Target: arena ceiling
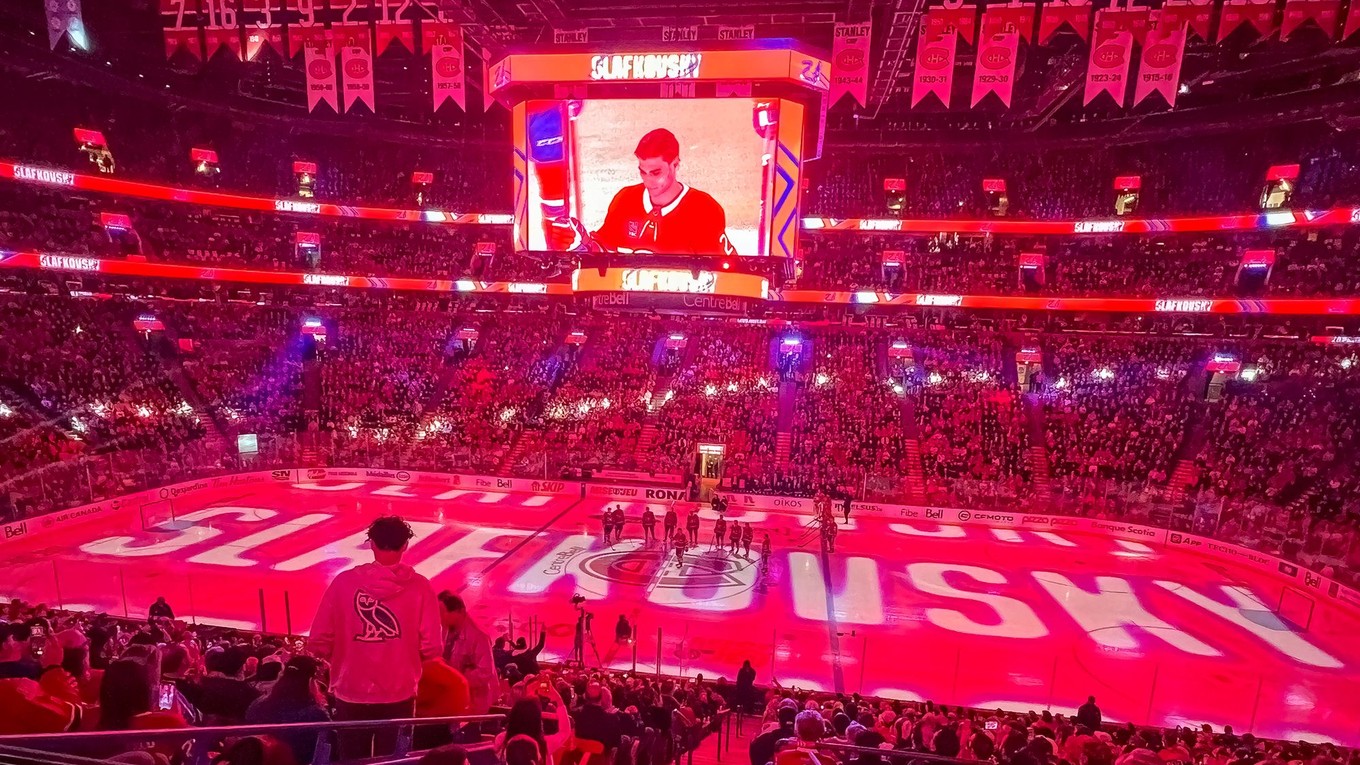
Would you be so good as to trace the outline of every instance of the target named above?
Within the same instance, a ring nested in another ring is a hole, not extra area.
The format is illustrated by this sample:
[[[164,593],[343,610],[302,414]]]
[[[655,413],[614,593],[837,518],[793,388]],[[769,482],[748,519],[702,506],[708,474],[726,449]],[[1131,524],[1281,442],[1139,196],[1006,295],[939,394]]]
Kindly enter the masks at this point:
[[[1159,103],[1129,109],[1084,107],[1079,92],[1089,47],[1072,32],[1061,32],[1045,44],[1024,47],[1012,108],[944,108],[930,102],[912,109],[909,99],[917,24],[929,0],[676,0],[662,5],[646,0],[436,0],[448,16],[466,25],[469,63],[480,66],[483,52],[552,41],[554,29],[588,29],[592,43],[658,41],[661,26],[699,25],[701,41],[715,39],[718,26],[754,25],[757,37],[794,39],[813,49],[830,50],[834,22],[872,20],[871,83],[867,108],[845,98],[833,108],[827,129],[843,140],[874,132],[877,140],[900,142],[904,133],[929,133],[941,140],[972,139],[1003,130],[1059,134],[1076,130],[1095,138],[1125,130],[1166,131],[1191,123],[1217,122],[1239,127],[1247,121],[1297,119],[1302,109],[1342,130],[1360,122],[1360,36],[1339,45],[1306,28],[1286,42],[1240,35],[1216,45],[1197,41],[1189,45],[1183,72],[1184,91],[1174,112]],[[39,33],[45,24],[40,3],[0,4],[0,49],[0,64],[22,76],[56,75],[87,79],[94,75],[66,72],[67,65],[95,65],[101,75],[118,74],[136,86],[151,85],[190,97],[246,101],[281,112],[301,112],[303,79],[299,61],[269,55],[249,64],[218,55],[206,63],[183,56],[165,60],[158,0],[108,0],[85,4],[85,17],[96,46],[90,55],[49,53]],[[430,116],[422,60],[403,51],[379,57],[375,67],[382,94],[378,115],[412,123],[477,124],[489,119],[478,111]],[[960,79],[971,78],[972,53],[960,57]],[[480,101],[480,78],[473,77],[469,88]]]

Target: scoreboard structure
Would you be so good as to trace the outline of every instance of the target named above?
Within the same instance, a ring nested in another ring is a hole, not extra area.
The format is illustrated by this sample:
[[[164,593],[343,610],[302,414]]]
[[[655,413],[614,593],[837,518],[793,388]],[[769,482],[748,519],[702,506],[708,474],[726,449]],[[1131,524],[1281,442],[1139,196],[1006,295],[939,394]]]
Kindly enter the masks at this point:
[[[797,258],[803,165],[821,155],[831,66],[823,56],[804,51],[790,40],[711,44],[699,48],[665,44],[604,47],[557,45],[550,48],[508,51],[493,59],[488,71],[488,92],[512,111],[514,241],[518,251],[568,251],[740,259],[755,257]],[[657,143],[678,148],[678,160],[665,156],[669,173],[684,186],[682,198],[655,211],[643,192],[644,154]],[[703,216],[673,216],[686,221],[683,233],[665,217],[679,204],[698,210],[702,203]],[[624,212],[623,199],[642,199],[640,211],[630,215]]]

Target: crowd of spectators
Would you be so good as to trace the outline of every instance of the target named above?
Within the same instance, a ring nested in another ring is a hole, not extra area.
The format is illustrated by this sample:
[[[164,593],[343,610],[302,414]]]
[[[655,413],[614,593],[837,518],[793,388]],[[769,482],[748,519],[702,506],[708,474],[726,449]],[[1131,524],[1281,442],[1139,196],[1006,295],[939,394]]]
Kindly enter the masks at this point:
[[[279,307],[261,306],[245,301],[234,301],[224,304],[204,302],[190,304],[162,303],[156,307],[156,314],[184,343],[180,345],[183,369],[209,412],[232,429],[252,433],[290,432],[302,429],[301,394],[302,345],[297,316]]]
[[[541,433],[523,453],[522,463],[529,471],[558,476],[565,470],[609,466],[627,469],[636,467],[637,447],[646,414],[663,401],[666,393],[655,388],[659,368],[652,361],[663,336],[662,322],[650,316],[624,315],[612,320],[603,315],[581,326],[587,342],[572,349],[554,387],[544,400]]]
[[[787,365],[777,357],[784,332],[727,321],[578,314],[544,304],[528,310],[482,313],[476,301],[367,300],[331,306],[231,300],[104,299],[9,293],[2,307],[14,328],[0,347],[4,385],[0,424],[7,445],[3,482],[7,515],[40,512],[194,472],[220,472],[245,464],[233,448],[238,434],[259,434],[264,450],[283,461],[308,452],[333,464],[398,459],[406,466],[557,478],[587,468],[688,475],[698,442],[720,442],[727,451],[722,485],[738,490],[807,494],[830,489],[882,500],[913,498],[951,504],[1004,503],[1033,494],[1039,460],[1060,503],[1076,512],[1110,512],[1101,502],[1114,495],[1131,504],[1118,511],[1148,513],[1149,503],[1167,501],[1175,468],[1190,465],[1188,496],[1225,502],[1228,516],[1255,504],[1287,508],[1293,516],[1348,523],[1357,511],[1348,490],[1357,480],[1343,456],[1355,447],[1357,406],[1351,390],[1360,368],[1347,347],[1288,340],[1167,336],[1173,327],[1115,323],[1102,334],[1051,327],[1036,335],[974,327],[802,327],[809,358]],[[1251,377],[1225,387],[1221,402],[1204,401],[1207,358],[1221,350],[1239,358]],[[1028,395],[1019,391],[1014,355],[1024,345],[1042,353]],[[148,312],[167,329],[143,334],[130,325]],[[302,331],[305,320],[319,322],[328,339],[318,344]],[[888,351],[894,343],[910,349],[906,357]]]
[[[1354,265],[1360,240],[1353,232],[1326,231],[1295,234],[1281,232],[1267,238],[1257,234],[1187,234],[1141,237],[1034,237],[937,235],[931,236],[880,235],[868,238],[835,232],[805,237],[806,262],[797,284],[801,288],[994,295],[1031,293],[1044,295],[1174,297],[1213,296],[1330,297],[1354,294],[1360,287],[1360,273]],[[1246,250],[1272,250],[1275,260],[1268,273],[1241,267]],[[1021,271],[1020,254],[1044,255],[1044,267]]]
[[[510,154],[502,142],[487,143],[474,136],[427,133],[401,135],[399,127],[382,131],[264,115],[188,102],[174,103],[142,92],[108,92],[88,83],[76,84],[60,77],[32,78],[17,76],[1,77],[0,98],[27,108],[6,110],[0,117],[0,142],[8,159],[97,173],[97,169],[78,148],[72,135],[75,128],[97,129],[104,135],[114,159],[115,176],[192,187],[209,187],[265,196],[296,196],[297,187],[293,161],[315,162],[314,195],[320,201],[404,208],[417,208],[412,172],[431,172],[435,180],[424,193],[424,207],[447,210],[490,212],[505,210],[511,191]],[[204,174],[190,157],[195,147],[215,151],[220,172]]]
[[[1074,710],[992,710],[756,685],[757,673],[747,661],[731,683],[726,677],[677,679],[569,666],[551,669],[538,665],[536,649],[507,650],[507,636],[498,636],[488,659],[498,671],[483,699],[476,667],[462,663],[461,635],[470,629],[487,641],[479,626],[448,618],[449,606],[439,606],[447,640],[440,655],[422,662],[414,716],[429,718],[475,712],[489,704],[503,719],[472,729],[429,724],[415,728],[414,747],[425,751],[423,763],[466,762],[479,739],[492,741],[486,762],[513,764],[565,761],[598,743],[603,755],[618,765],[670,762],[699,748],[712,733],[744,728],[745,761],[755,765],[819,764],[868,765],[936,758],[1018,765],[1136,765],[1171,762],[1232,765],[1297,762],[1306,765],[1355,765],[1358,754],[1330,743],[1270,740],[1207,723],[1163,728],[1105,721],[1094,695]],[[324,660],[333,653],[309,640],[192,624],[175,618],[173,605],[160,598],[143,621],[56,610],[15,600],[0,610],[0,734],[169,730],[225,725],[325,722],[342,717],[345,702],[335,696],[345,659]],[[313,729],[207,742],[219,762],[313,762],[323,735]],[[86,743],[79,753],[137,763],[174,763],[185,756],[185,746],[155,740],[144,743]],[[353,733],[336,737],[342,753],[355,742]]]
[[[202,727],[328,722],[350,719],[357,678],[404,676],[406,667],[355,664],[332,644],[349,640],[348,635],[330,635],[320,612],[309,637],[280,636],[190,623],[175,616],[174,605],[162,598],[144,607],[144,621],[94,612],[67,612],[19,600],[7,601],[0,609],[0,734],[190,730]],[[433,724],[417,726],[413,744],[430,758],[451,752],[450,741],[493,743],[482,762],[515,763],[514,740],[525,735],[540,744],[535,762],[560,761],[587,739],[624,763],[669,762],[693,750],[722,723],[736,702],[748,704],[757,697],[749,665],[737,684],[633,675],[578,667],[545,668],[536,660],[543,641],[531,648],[498,635],[494,650],[484,629],[470,620],[462,599],[446,592],[420,603],[422,642],[411,682],[415,689],[412,712],[384,716],[429,718],[491,713],[501,719],[471,726]],[[229,738],[207,736],[190,745],[164,739],[133,743],[104,740],[76,744],[78,754],[155,765],[181,762],[205,743],[218,762],[312,763],[324,735],[341,759],[392,750],[386,733],[339,732],[333,739],[315,728]],[[363,565],[336,579],[356,575],[365,572]],[[425,644],[424,628],[435,630]]]
[[[189,263],[213,267],[450,279],[564,281],[570,274],[570,264],[556,261],[552,256],[513,253],[508,228],[476,225],[437,225],[424,222],[375,223],[345,218],[319,217],[190,206],[174,203],[119,199],[11,185],[0,187],[0,243],[7,249],[111,258],[139,257],[152,262]],[[132,226],[131,232],[108,232],[101,223],[101,213],[125,214]],[[315,248],[299,246],[299,234],[316,234]]]
[[[1172,762],[1215,763],[1299,762],[1314,765],[1339,765],[1356,762],[1356,754],[1334,746],[1301,742],[1283,743],[1235,733],[1230,725],[1216,732],[1212,726],[1161,728],[1105,723],[1093,696],[1074,713],[987,711],[922,702],[908,702],[772,690],[764,707],[761,734],[750,744],[751,765],[770,763],[840,763],[858,765],[921,761],[922,755],[1015,765],[1135,765]],[[792,746],[778,744],[791,739]]]
[[[0,342],[0,377],[8,392],[0,420],[14,419],[6,451],[6,478],[26,475],[99,448],[107,450],[158,450],[171,453],[203,436],[207,429],[170,376],[155,344],[136,333],[123,307],[97,301],[48,300],[42,297],[8,294],[0,298],[0,320],[7,328]],[[52,497],[42,485],[33,500]]]
[[[900,409],[889,382],[885,382],[877,340],[873,333],[818,331],[808,335],[812,359],[798,364],[802,388],[794,409],[788,462],[774,465],[774,470],[742,476],[745,487],[808,495],[833,488],[841,492],[861,490],[870,474],[898,478],[903,476],[905,440]]]
[[[504,460],[508,459],[512,444],[528,423],[538,421],[549,389],[567,367],[572,347],[565,342],[569,326],[565,318],[549,307],[547,311],[503,316],[477,324],[475,339],[455,340],[455,351],[444,383],[442,401],[425,419],[425,436],[418,435],[420,452],[444,452],[452,461],[452,467],[485,473],[499,471]]]
[[[1172,472],[1196,398],[1186,379],[1192,365],[1193,346],[1167,341],[1115,339],[1100,343],[1065,342],[1049,349],[1048,378],[1043,384],[1043,407],[1052,474],[1059,486],[1074,487],[1084,479],[1107,478],[1122,484],[1145,482],[1164,485]]]
[[[933,332],[915,337],[913,367],[907,369],[925,480],[925,493],[928,498],[944,498],[973,487],[984,487],[989,494],[1012,499],[1026,495],[1030,471],[1025,452],[1029,441],[1024,412],[1013,381],[1004,378],[1006,346],[1000,337],[983,335],[965,342]],[[1013,361],[1015,348],[1009,348]]]
[[[655,417],[657,433],[650,449],[640,458],[659,473],[682,474],[691,470],[698,442],[724,444],[729,465],[734,472],[764,472],[774,458],[778,387],[776,375],[768,369],[771,333],[764,327],[736,328],[717,334],[706,331],[711,322],[695,322],[685,327],[687,342],[699,345],[691,363],[673,375]]]
[[[1322,126],[1298,126],[1285,130],[1234,134],[1197,140],[1176,140],[1121,145],[1104,142],[1018,145],[1012,141],[943,148],[938,145],[890,147],[839,147],[809,165],[810,182],[806,205],[809,214],[836,217],[989,218],[989,198],[983,190],[983,179],[1005,180],[1009,217],[1040,219],[1109,218],[1115,213],[1114,179],[1121,176],[1141,176],[1138,214],[1155,217],[1217,213],[1230,214],[1258,209],[1269,166],[1296,163],[1300,165],[1292,206],[1321,209],[1353,202],[1360,193],[1360,160],[1351,137]],[[900,212],[890,212],[882,183],[887,177],[906,180]]]

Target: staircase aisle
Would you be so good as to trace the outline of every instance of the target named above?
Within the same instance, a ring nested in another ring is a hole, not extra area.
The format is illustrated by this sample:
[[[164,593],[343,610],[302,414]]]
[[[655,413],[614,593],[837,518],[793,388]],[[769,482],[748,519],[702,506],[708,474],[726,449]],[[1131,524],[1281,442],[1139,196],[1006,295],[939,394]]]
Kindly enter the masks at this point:
[[[922,453],[915,413],[915,401],[912,395],[904,395],[899,398],[900,423],[905,437],[904,449],[907,462],[907,473],[908,483],[906,490],[908,501],[914,504],[924,504],[927,498],[926,481],[922,457]]]
[[[1175,456],[1175,465],[1168,479],[1167,490],[1167,500],[1172,503],[1181,503],[1187,496],[1188,490],[1200,480],[1200,471],[1197,460],[1207,444],[1209,436],[1209,403],[1197,402],[1187,422],[1184,436]]]
[[[186,374],[176,344],[168,342],[148,348],[136,330],[129,325],[122,328],[124,339],[137,354],[153,354],[159,363],[162,370],[175,386],[184,402],[188,404],[194,416],[205,429],[205,434],[201,441],[217,453],[236,454],[236,445],[234,436],[229,430],[208,408]]]
[[[498,464],[496,470],[496,475],[507,477],[511,475],[515,466],[527,447],[541,436],[541,432],[529,428],[525,428],[517,433],[510,448]]]
[[[782,431],[777,434],[776,441],[776,466],[781,470],[785,470],[788,468],[791,454],[791,433]]]
[[[1046,446],[1046,427],[1043,407],[1036,394],[1030,393],[1023,395],[1023,407],[1026,418],[1029,447],[1026,451],[1026,455],[1036,499],[1042,502],[1049,502],[1052,498],[1052,485],[1050,461]]]

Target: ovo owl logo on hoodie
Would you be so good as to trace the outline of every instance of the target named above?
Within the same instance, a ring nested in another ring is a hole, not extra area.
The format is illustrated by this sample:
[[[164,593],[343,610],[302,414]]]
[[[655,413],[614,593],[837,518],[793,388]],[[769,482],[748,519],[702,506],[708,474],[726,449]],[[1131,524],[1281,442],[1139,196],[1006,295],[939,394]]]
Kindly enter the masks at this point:
[[[355,595],[354,608],[362,624],[362,631],[354,637],[362,642],[381,642],[400,637],[401,633],[401,626],[394,613],[377,598],[359,589]]]

